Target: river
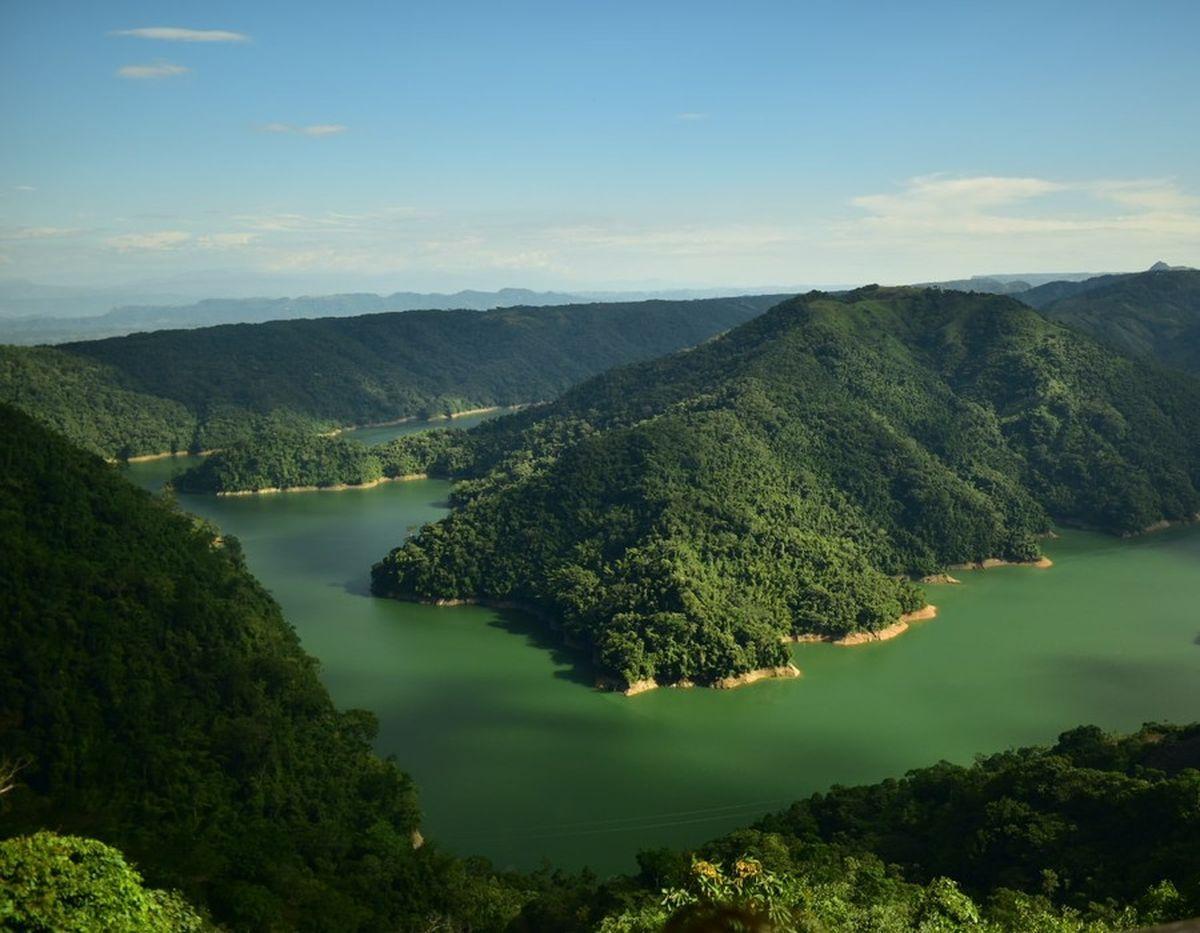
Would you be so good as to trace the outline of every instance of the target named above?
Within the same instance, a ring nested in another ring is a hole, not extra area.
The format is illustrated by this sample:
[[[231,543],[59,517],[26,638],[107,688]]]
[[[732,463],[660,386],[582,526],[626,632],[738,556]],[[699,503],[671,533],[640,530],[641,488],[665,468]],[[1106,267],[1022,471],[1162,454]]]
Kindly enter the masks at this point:
[[[180,496],[181,505],[242,539],[249,566],[280,602],[307,649],[321,660],[324,679],[339,705],[370,708],[381,720],[377,748],[412,774],[420,787],[425,834],[456,853],[488,855],[501,867],[532,868],[544,858],[561,867],[589,866],[602,873],[630,869],[638,848],[693,845],[831,784],[870,782],[944,759],[966,764],[977,754],[1052,740],[1060,731],[1084,722],[1128,730],[1150,720],[1193,721],[1200,711],[1200,528],[1174,529],[1130,541],[1070,530],[1047,545],[1053,569],[1012,568],[959,573],[963,585],[927,588],[940,616],[891,641],[863,646],[799,645],[793,653],[804,677],[727,691],[663,689],[631,698],[595,690],[574,656],[545,641],[521,615],[476,607],[438,608],[371,598],[367,586],[370,565],[414,529],[445,514],[448,482],[426,479],[357,490],[227,498]],[[154,489],[190,458],[132,464],[129,478]],[[413,423],[357,434],[372,443],[427,426]],[[451,423],[466,428],[482,419],[474,415]]]

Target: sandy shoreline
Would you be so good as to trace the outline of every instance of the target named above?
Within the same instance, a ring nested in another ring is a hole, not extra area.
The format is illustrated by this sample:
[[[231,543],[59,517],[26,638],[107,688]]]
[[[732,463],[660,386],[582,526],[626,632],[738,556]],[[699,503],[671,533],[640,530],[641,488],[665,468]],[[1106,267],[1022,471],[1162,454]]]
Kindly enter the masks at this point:
[[[327,486],[268,487],[251,490],[219,491],[214,494],[219,497],[234,497],[278,494],[282,493],[305,492],[340,491],[372,488],[385,483],[428,479],[428,473],[417,473],[391,477],[382,477],[367,483],[357,484],[338,484]]]
[[[535,606],[517,601],[469,597],[465,598],[424,599],[408,597],[399,597],[422,604],[443,607],[475,605],[489,608],[516,610],[536,617],[557,629],[553,618]],[[785,665],[758,669],[720,679],[711,685],[711,689],[733,689],[766,679],[793,678],[801,676],[802,671],[790,662]],[[595,685],[598,689],[633,696],[661,688],[686,689],[698,686],[694,681],[684,680],[669,684],[661,684],[653,679],[645,679],[626,684],[614,678],[602,676],[597,678]],[[577,649],[578,645],[567,645]]]
[[[786,665],[756,669],[720,679],[707,686],[711,689],[734,689],[768,679],[793,678],[802,676],[800,669],[790,662]],[[617,692],[627,696],[633,696],[658,689],[688,689],[700,686],[689,679],[662,685],[652,678],[635,681],[623,686],[619,681],[609,678],[599,678],[596,683],[597,688],[612,692]]]
[[[417,416],[410,416],[384,421],[351,425],[324,432],[320,436],[331,437],[353,432],[359,430],[394,426],[423,421],[427,423],[441,421],[447,421],[469,416],[504,411],[517,411],[534,403],[523,403],[515,405],[478,407],[448,414],[437,415],[423,419]]]
[[[1053,566],[1053,562],[1049,557],[1043,556],[1035,561],[1012,561],[996,558],[986,558],[981,561],[950,565],[949,570],[978,570],[1009,566],[1016,567],[1027,567],[1041,569],[1046,569]]]
[[[889,640],[902,634],[908,630],[911,623],[935,618],[937,614],[937,606],[927,605],[921,609],[901,615],[897,621],[881,629],[874,631],[853,632],[836,639],[828,635],[808,634],[784,636],[783,642],[800,644],[813,643],[826,643],[841,646],[853,646]]]
[[[216,453],[221,450],[214,448],[199,451],[194,453],[186,450],[178,451],[169,451],[151,454],[132,456],[124,459],[116,458],[106,458],[109,463],[141,463],[170,458],[195,456],[206,457]]]

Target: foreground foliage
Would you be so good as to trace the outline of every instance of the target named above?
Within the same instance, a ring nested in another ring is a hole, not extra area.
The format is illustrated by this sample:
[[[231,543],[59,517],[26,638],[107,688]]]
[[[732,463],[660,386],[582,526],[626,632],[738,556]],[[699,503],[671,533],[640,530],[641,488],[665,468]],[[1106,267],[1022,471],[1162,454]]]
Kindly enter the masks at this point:
[[[117,933],[191,933],[212,928],[177,894],[146,888],[139,873],[129,866],[120,852],[95,840],[40,832],[33,835],[0,840],[0,926],[9,930],[46,931],[84,931],[101,930]]]
[[[559,621],[567,638],[591,652],[601,671],[624,683],[702,681],[787,663],[784,637],[879,631],[924,602],[904,577],[989,558],[1029,562],[1040,555],[1037,539],[1057,520],[1124,534],[1200,513],[1200,383],[1125,358],[1005,297],[873,286],[838,297],[813,292],[693,350],[609,372],[568,392],[556,403],[479,426],[429,469],[461,477],[454,513],[390,553],[372,572],[376,593],[423,599],[478,597],[529,603]]]
[[[941,763],[877,785],[834,788],[686,854],[661,849],[641,853],[638,876],[601,883],[584,879],[537,897],[521,915],[530,929],[654,931],[670,920],[673,929],[881,931],[1004,930],[1074,931],[1127,930],[1200,915],[1200,726],[1150,725],[1130,736],[1110,736],[1091,726],[1070,731],[1050,748],[1026,748],[982,758],[969,768]],[[717,917],[730,925],[705,926]]]
[[[473,311],[417,311],[162,331],[42,348],[0,347],[0,400],[21,408],[89,450],[111,458],[179,450],[220,448],[256,436],[274,425],[313,433],[335,427],[410,417],[426,418],[485,406],[518,404],[554,397],[570,385],[615,365],[659,355],[701,342],[768,309],[780,295],[686,301],[655,301]]]

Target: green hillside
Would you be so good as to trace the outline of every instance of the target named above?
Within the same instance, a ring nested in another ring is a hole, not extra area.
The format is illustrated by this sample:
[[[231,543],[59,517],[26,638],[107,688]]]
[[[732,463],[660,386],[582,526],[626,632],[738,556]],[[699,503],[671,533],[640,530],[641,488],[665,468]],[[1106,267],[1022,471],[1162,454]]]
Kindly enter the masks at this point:
[[[0,406],[0,532],[5,554],[0,571],[0,760],[17,766],[17,789],[2,797],[0,836],[46,829],[97,837],[125,851],[153,885],[175,889],[237,929],[387,929],[415,925],[418,918],[451,910],[472,888],[465,868],[411,842],[418,819],[415,792],[407,776],[371,753],[374,717],[365,711],[338,712],[277,605],[245,569],[237,542],[130,485],[112,469],[7,406]]]
[[[458,486],[456,511],[389,554],[372,572],[376,593],[423,599],[483,598],[527,603],[543,611],[618,684],[718,682],[724,677],[787,663],[786,637],[878,632],[925,601],[907,577],[990,557],[1022,562],[1039,558],[1038,539],[1055,519],[1123,534],[1200,513],[1200,384],[1118,355],[1006,297],[871,287],[837,297],[812,292],[694,350],[612,371],[567,393],[559,402],[480,426],[465,436],[462,448],[431,469],[471,478]]]
[[[1105,282],[1080,294],[1064,297],[1041,306],[1046,316],[1083,332],[1127,354],[1156,360],[1165,365],[1200,376],[1200,270],[1162,270],[1124,276],[1107,277]],[[1025,293],[1019,298],[1026,302],[1030,293]]]
[[[569,386],[615,365],[650,358],[701,342],[766,310],[782,295],[688,301],[652,301],[476,311],[419,311],[151,332],[51,348],[0,348],[0,398],[61,431],[79,445],[108,457],[223,447],[278,425],[311,432],[331,427],[451,413],[481,407],[552,399]]]
[[[0,925],[17,929],[199,930],[216,924],[234,930],[658,931],[711,929],[714,919],[795,931],[1036,930],[1076,933],[1129,929],[1200,913],[1199,728],[1151,725],[1131,737],[1113,737],[1089,727],[1066,733],[1055,746],[1004,752],[963,768],[943,763],[871,786],[834,788],[689,852],[656,849],[640,853],[637,874],[601,879],[588,872],[497,873],[482,859],[448,857],[428,843],[414,849],[417,815],[412,785],[401,772],[370,753],[371,715],[336,711],[277,606],[243,567],[237,542],[125,482],[116,471],[6,406],[0,406],[0,532],[6,545],[0,588]]]

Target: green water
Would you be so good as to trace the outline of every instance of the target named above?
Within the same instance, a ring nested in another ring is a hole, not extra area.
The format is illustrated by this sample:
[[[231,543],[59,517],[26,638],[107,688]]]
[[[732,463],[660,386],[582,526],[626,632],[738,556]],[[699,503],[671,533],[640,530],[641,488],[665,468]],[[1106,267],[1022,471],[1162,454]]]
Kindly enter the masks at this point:
[[[805,677],[729,691],[661,690],[631,698],[595,691],[570,656],[543,644],[519,616],[476,607],[436,608],[375,599],[367,595],[368,566],[411,529],[444,513],[447,482],[421,481],[348,491],[237,498],[181,497],[184,507],[213,519],[243,542],[250,566],[281,603],[307,649],[321,659],[325,679],[339,705],[370,708],[380,717],[379,751],[393,755],[421,786],[425,833],[456,852],[486,854],[502,866],[529,868],[544,857],[561,866],[589,865],[603,872],[630,868],[639,847],[694,844],[830,784],[872,781],[944,758],[965,763],[978,753],[1047,740],[1083,721],[1123,730],[1147,721],[1200,719],[1200,529],[1173,530],[1130,542],[1074,531],[1049,544],[1054,569],[1006,568],[962,574],[963,586],[929,588],[942,613],[894,641],[861,647],[797,646],[794,657]],[[153,487],[186,461],[157,461],[131,467],[132,479]]]

